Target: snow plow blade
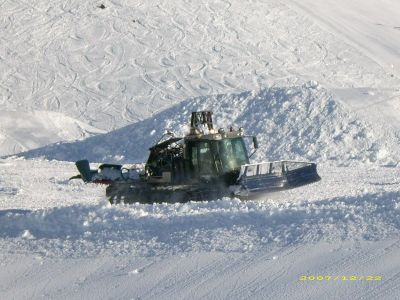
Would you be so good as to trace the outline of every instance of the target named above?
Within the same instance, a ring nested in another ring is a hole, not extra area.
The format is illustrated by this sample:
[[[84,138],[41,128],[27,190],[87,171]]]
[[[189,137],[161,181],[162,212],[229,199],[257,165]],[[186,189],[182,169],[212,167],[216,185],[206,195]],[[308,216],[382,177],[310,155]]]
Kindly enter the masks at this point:
[[[236,194],[239,196],[248,196],[252,194],[289,189],[313,183],[319,181],[321,179],[317,172],[316,163],[296,161],[276,161],[274,162],[266,162],[255,164],[247,164],[242,166],[240,172],[238,179],[238,183],[241,188]]]

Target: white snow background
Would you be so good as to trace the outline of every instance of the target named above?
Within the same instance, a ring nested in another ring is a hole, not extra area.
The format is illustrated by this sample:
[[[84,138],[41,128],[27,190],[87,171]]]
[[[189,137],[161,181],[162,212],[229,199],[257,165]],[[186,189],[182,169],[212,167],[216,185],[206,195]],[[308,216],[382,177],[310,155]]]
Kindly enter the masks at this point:
[[[5,1],[0,1],[0,181],[0,299],[7,299],[229,299],[399,299],[400,292],[400,2],[393,0],[302,1],[298,0],[204,1],[117,0],[107,1]],[[182,204],[128,205],[111,205],[105,200],[105,187],[67,180],[76,173],[73,161],[86,157],[95,163],[107,162],[130,163],[146,160],[147,150],[167,129],[182,135],[187,131],[191,111],[214,110],[214,120],[218,127],[244,127],[247,133],[258,136],[261,147],[254,160],[301,159],[316,161],[322,181],[302,188],[266,195],[264,199],[244,202],[228,198]],[[301,275],[339,276],[341,280],[301,281]],[[381,280],[349,280],[350,276],[381,276]]]

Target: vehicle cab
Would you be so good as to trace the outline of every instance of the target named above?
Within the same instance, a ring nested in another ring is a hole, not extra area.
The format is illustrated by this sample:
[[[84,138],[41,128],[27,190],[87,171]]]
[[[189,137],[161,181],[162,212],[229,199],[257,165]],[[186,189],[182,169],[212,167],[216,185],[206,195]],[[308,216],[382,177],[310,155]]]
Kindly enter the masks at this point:
[[[221,179],[227,184],[233,184],[237,178],[240,172],[241,166],[249,163],[249,157],[244,140],[244,132],[242,128],[235,130],[231,127],[227,132],[222,128],[217,131],[213,127],[211,116],[211,112],[192,112],[190,132],[183,138],[172,137],[150,148],[150,155],[146,165],[148,180],[155,183],[182,183],[201,180],[207,182],[212,180]]]

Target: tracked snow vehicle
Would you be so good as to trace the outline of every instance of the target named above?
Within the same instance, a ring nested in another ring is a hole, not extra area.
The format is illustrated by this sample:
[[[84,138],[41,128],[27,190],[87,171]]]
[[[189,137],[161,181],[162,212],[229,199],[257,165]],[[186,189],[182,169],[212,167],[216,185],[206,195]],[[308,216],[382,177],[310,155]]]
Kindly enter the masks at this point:
[[[217,199],[226,196],[232,196],[244,199],[254,198],[263,193],[292,188],[312,183],[320,180],[315,163],[294,161],[279,161],[251,164],[249,159],[258,148],[257,138],[253,136],[246,136],[242,127],[236,130],[232,128],[215,130],[213,126],[212,112],[208,111],[192,112],[190,131],[185,137],[176,137],[170,133],[166,134],[158,143],[150,148],[150,155],[142,171],[136,168],[125,169],[121,165],[105,164],[101,165],[98,170],[90,170],[88,160],[83,160],[76,163],[82,179],[87,182],[107,183],[106,194],[111,203],[152,203],[167,202],[171,203]],[[254,149],[252,154],[248,154],[244,138],[251,138]]]

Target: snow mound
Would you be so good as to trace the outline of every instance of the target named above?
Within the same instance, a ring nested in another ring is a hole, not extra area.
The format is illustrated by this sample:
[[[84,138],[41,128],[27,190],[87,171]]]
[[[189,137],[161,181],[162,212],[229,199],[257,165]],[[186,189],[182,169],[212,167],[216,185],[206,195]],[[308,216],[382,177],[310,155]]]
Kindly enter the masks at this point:
[[[9,155],[36,148],[53,143],[61,141],[71,141],[86,138],[95,134],[105,133],[98,129],[60,113],[47,111],[34,111],[30,112],[10,111],[0,111],[0,155]]]
[[[104,203],[93,205],[77,205],[33,211],[12,209],[0,211],[1,239],[13,239],[17,243],[11,247],[21,247],[27,251],[41,252],[47,255],[84,256],[108,252],[120,255],[124,254],[146,256],[173,254],[196,251],[247,252],[319,241],[356,240],[379,240],[399,235],[400,231],[400,194],[396,192],[381,193],[326,199],[322,201],[296,203],[267,201],[263,202],[249,201],[245,202],[235,199],[226,199],[210,202],[194,202],[182,204],[163,204],[147,205],[139,204],[114,206]]]
[[[323,88],[317,82],[310,82],[304,85],[287,88],[276,87],[262,90],[258,92],[245,92],[238,94],[226,94],[189,99],[150,118],[106,134],[89,138],[83,141],[48,146],[21,154],[27,158],[39,157],[70,161],[86,158],[92,161],[126,162],[143,161],[147,155],[147,149],[168,129],[182,136],[187,132],[191,112],[198,110],[212,110],[214,114],[214,121],[217,127],[243,127],[248,135],[257,135],[259,139],[260,149],[255,156],[256,160],[302,159],[317,161],[330,161],[336,164],[347,164],[352,161],[375,162],[386,164],[396,164],[391,154],[390,147],[380,141],[379,135],[374,133],[367,125],[350,114]]]

